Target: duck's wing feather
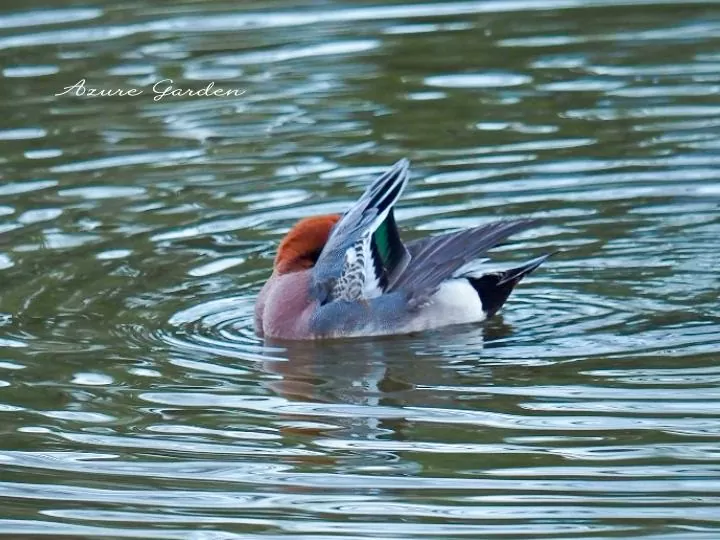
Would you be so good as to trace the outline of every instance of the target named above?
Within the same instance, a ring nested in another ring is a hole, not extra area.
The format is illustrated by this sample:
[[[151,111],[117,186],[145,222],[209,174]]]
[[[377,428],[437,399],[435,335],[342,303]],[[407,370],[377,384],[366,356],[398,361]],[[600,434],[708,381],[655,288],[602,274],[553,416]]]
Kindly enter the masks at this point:
[[[408,244],[408,249],[412,256],[408,265],[391,286],[392,291],[403,291],[407,294],[410,308],[424,305],[438,289],[441,283],[453,277],[460,268],[479,257],[511,235],[536,225],[537,221],[530,219],[521,219],[496,222],[481,226],[422,239]]]
[[[371,298],[383,293],[396,279],[408,263],[410,256],[400,238],[393,212],[393,207],[405,188],[409,177],[409,160],[401,159],[389,170],[374,181],[361,197],[341,218],[335,225],[313,269],[311,284],[311,293],[321,304],[334,299],[359,300]]]

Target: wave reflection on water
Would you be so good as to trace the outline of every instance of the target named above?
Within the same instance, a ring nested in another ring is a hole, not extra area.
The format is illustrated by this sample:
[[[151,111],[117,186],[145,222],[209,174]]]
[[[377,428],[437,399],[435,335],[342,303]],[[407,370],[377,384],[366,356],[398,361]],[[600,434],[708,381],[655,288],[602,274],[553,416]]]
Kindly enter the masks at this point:
[[[0,530],[9,535],[153,538],[530,538],[716,538],[720,527],[718,255],[720,248],[719,160],[720,20],[708,2],[633,1],[473,2],[379,5],[315,2],[301,10],[280,0],[241,6],[213,0],[162,7],[143,3],[48,9],[10,3],[0,11],[0,54],[6,86],[0,202],[0,406],[3,422]],[[558,248],[560,252],[519,287],[502,315],[487,323],[408,336],[323,343],[264,343],[252,333],[253,298],[269,272],[275,245],[295,220],[310,214],[342,211],[385,166],[404,156],[413,160],[413,177],[397,213],[407,239],[506,217],[537,217],[544,224],[493,252],[496,263],[509,265]],[[215,84],[245,91],[239,98],[152,100],[151,84],[167,77],[186,89]],[[82,78],[99,87],[143,87],[143,98],[84,99],[53,95]]]

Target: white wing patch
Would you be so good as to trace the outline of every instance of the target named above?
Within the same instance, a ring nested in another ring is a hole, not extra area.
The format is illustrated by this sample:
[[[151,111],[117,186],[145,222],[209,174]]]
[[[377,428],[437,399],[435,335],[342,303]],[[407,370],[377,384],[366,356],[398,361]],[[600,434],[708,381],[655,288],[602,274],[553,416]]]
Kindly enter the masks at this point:
[[[332,297],[336,300],[356,301],[365,300],[379,296],[383,293],[379,279],[376,275],[371,250],[372,231],[362,237],[352,246],[346,250],[344,260],[342,275],[335,283],[332,290]]]
[[[379,275],[377,276],[371,248],[372,236],[372,232],[363,236],[363,247],[364,276],[365,278],[363,292],[365,298],[373,298],[379,296],[383,293],[380,283]]]

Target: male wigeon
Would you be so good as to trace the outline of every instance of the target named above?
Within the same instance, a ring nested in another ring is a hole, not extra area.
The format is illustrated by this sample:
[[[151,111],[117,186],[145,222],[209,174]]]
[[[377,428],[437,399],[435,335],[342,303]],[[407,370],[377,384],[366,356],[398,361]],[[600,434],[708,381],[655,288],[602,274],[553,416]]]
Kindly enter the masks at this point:
[[[479,322],[495,314],[501,307],[519,281],[543,263],[549,255],[544,255],[517,267],[500,272],[480,274],[466,266],[511,235],[536,225],[536,221],[529,219],[506,220],[402,243],[392,209],[406,186],[409,176],[409,162],[404,158],[372,183],[356,203],[343,215],[323,215],[301,219],[279,244],[272,274],[259,293],[255,307],[255,329],[258,335],[270,338],[298,340],[403,334],[457,324]]]

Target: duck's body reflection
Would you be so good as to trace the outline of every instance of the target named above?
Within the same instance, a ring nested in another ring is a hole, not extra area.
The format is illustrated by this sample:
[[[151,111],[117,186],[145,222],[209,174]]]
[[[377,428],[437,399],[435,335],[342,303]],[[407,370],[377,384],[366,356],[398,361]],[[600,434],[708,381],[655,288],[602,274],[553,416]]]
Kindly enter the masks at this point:
[[[269,390],[291,401],[332,405],[333,414],[308,415],[306,427],[314,432],[327,430],[343,438],[370,440],[380,438],[402,440],[407,415],[402,410],[406,407],[456,408],[458,398],[457,388],[469,383],[476,386],[489,378],[491,369],[482,366],[483,342],[492,339],[489,334],[507,334],[508,328],[499,319],[489,328],[473,327],[447,334],[438,332],[376,339],[282,343],[287,360],[270,359],[264,362],[264,369],[282,378],[268,383]],[[292,414],[293,426],[301,430],[303,417]]]

